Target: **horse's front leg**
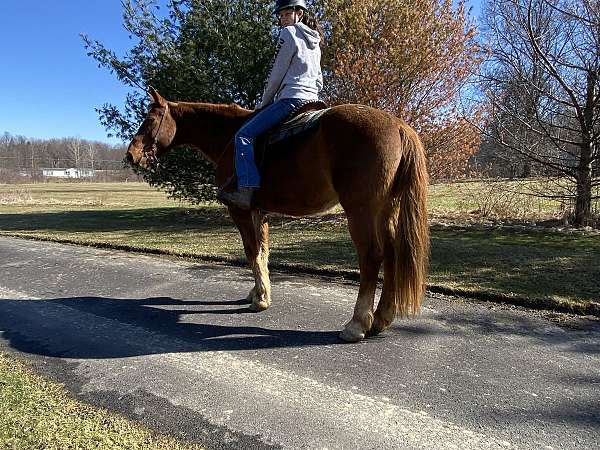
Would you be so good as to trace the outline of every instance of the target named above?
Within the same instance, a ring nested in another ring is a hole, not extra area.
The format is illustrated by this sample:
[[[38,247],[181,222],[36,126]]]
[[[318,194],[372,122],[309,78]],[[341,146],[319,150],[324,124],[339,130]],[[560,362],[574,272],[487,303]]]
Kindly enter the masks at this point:
[[[255,285],[250,292],[247,299],[251,304],[250,308],[254,311],[262,311],[268,308],[271,303],[271,290],[268,267],[269,246],[268,237],[268,222],[265,214],[257,210],[245,211],[236,208],[230,207],[229,212],[241,235],[246,256],[255,278]]]

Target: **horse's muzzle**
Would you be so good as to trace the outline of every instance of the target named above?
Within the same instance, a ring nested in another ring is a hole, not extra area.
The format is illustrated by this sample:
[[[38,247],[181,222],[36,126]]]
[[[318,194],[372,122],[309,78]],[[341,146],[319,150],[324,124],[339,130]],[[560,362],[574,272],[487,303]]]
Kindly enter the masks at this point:
[[[131,167],[140,167],[143,169],[147,169],[148,167],[148,158],[144,155],[143,155],[139,157],[135,157],[132,153],[128,151],[126,155],[126,160]]]

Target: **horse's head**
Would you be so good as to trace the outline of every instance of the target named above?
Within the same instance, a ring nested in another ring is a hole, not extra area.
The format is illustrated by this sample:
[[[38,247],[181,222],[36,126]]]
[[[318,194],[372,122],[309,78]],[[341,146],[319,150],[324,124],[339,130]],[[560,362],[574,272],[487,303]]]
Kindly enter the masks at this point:
[[[132,165],[138,165],[143,168],[147,168],[163,153],[168,150],[172,143],[176,132],[176,124],[170,112],[169,104],[157,91],[150,87],[149,94],[152,100],[149,111],[129,146],[126,156],[127,161]]]

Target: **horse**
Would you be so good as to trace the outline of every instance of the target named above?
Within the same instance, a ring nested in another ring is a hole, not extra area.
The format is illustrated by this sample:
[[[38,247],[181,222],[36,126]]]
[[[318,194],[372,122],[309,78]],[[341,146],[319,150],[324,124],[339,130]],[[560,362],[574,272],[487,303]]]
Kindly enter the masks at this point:
[[[268,213],[276,213],[291,216],[306,216],[326,212],[339,203],[346,213],[349,232],[357,253],[360,276],[358,295],[352,316],[339,335],[344,341],[355,342],[380,333],[389,327],[396,317],[416,316],[425,293],[430,241],[427,214],[428,176],[424,149],[416,131],[392,114],[362,105],[346,104],[332,107],[322,115],[316,129],[302,138],[296,137],[277,147],[266,151],[261,169],[261,187],[255,194],[250,211],[228,206],[228,211],[241,236],[246,256],[256,282],[246,298],[253,311],[264,311],[271,305],[271,286],[269,276]],[[147,115],[128,147],[126,159],[131,165],[148,168],[164,154],[182,145],[193,146],[216,167],[216,184],[225,185],[234,172],[234,138],[236,133],[253,112],[234,104],[193,103],[167,101],[152,87],[149,91],[151,101]],[[374,312],[374,299],[381,265],[384,271],[382,293]]]

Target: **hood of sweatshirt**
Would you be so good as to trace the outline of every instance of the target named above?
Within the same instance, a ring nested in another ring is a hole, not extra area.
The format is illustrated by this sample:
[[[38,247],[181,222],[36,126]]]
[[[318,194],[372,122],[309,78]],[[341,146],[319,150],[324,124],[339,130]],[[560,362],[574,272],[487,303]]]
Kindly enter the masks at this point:
[[[301,22],[294,25],[301,33],[304,39],[307,43],[308,48],[313,49],[319,46],[321,39],[318,31],[313,29]]]

